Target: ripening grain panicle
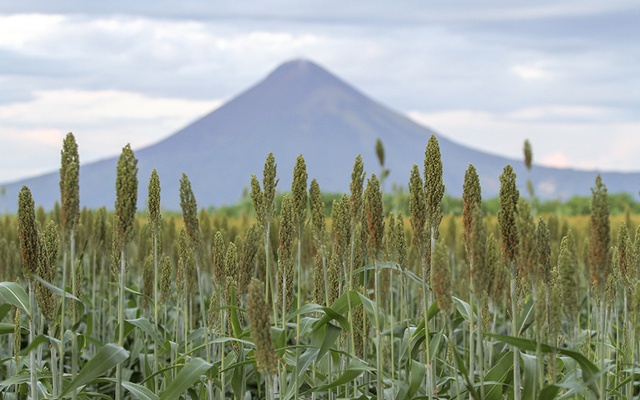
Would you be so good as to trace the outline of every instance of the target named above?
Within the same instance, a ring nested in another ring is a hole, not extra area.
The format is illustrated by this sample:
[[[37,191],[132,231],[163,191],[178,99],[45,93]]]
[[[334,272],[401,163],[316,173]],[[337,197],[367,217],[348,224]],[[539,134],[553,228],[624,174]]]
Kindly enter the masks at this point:
[[[116,186],[116,197],[114,223],[114,234],[118,239],[117,243],[121,246],[125,246],[133,239],[134,231],[134,222],[137,205],[138,182],[137,175],[138,170],[137,165],[137,160],[128,143],[123,149],[118,161],[117,167]]]
[[[427,219],[428,217],[427,226],[434,232],[436,239],[438,235],[438,228],[442,219],[442,200],[444,195],[445,189],[443,181],[443,166],[438,142],[435,135],[431,135],[426,148],[424,164],[424,181],[426,197]]]
[[[498,213],[498,220],[500,228],[502,248],[502,253],[505,260],[515,262],[518,251],[518,236],[516,220],[517,216],[517,207],[519,196],[519,192],[516,186],[516,176],[511,166],[507,165],[504,169],[503,174],[500,175],[500,184],[499,199],[500,207]]]
[[[618,232],[618,266],[623,285],[625,289],[631,289],[635,281],[638,277],[638,270],[632,270],[633,256],[632,247],[627,226],[623,220],[620,225]]]
[[[238,272],[238,252],[235,243],[231,242],[227,248],[225,259],[225,277],[231,277],[235,280],[237,280]]]
[[[14,340],[13,344],[14,352],[14,360],[17,365],[20,361],[21,343],[21,313],[19,308],[14,307],[13,318],[14,329],[13,336]]]
[[[293,209],[294,225],[297,227],[302,227],[306,219],[308,195],[307,194],[307,188],[308,176],[304,159],[302,155],[298,155],[294,169],[293,179],[292,183]]]
[[[377,258],[381,250],[384,233],[384,214],[382,198],[379,181],[375,174],[372,174],[370,179],[368,179],[364,195],[364,204],[367,232],[369,253],[373,258]]]
[[[269,320],[270,310],[264,296],[264,285],[258,280],[253,278],[249,285],[247,300],[248,305],[247,310],[251,333],[256,347],[255,359],[259,372],[269,377],[276,373],[277,366],[277,360],[271,336],[271,325]]]
[[[189,241],[189,237],[184,226],[180,231],[178,239],[178,244],[179,254],[178,265],[176,275],[176,284],[178,296],[179,297],[183,296],[184,290],[187,290],[187,295],[191,294],[191,290],[195,285],[193,281],[195,273],[193,273],[194,265],[195,264],[192,246]]]
[[[30,274],[37,274],[39,257],[38,238],[38,233],[36,223],[34,204],[30,189],[24,185],[19,193],[18,204],[18,236],[20,244],[20,251],[23,269],[27,277],[31,280]]]
[[[410,199],[409,207],[410,213],[410,221],[413,234],[413,245],[418,249],[422,248],[426,242],[426,234],[425,227],[427,219],[426,198],[425,199],[424,185],[417,165],[413,164],[409,183]]]
[[[280,233],[279,234],[279,246],[277,251],[278,257],[278,300],[277,298],[278,309],[282,309],[284,300],[284,309],[289,311],[293,297],[294,261],[293,242],[294,244],[294,216],[293,203],[291,197],[286,193],[282,201]]]
[[[402,268],[406,268],[407,260],[407,247],[404,222],[404,217],[401,212],[396,219],[396,223],[394,229],[394,235],[395,245],[397,257],[397,262]]]
[[[364,181],[365,177],[364,166],[361,155],[358,155],[354,162],[350,185],[350,207],[349,205],[351,220],[354,221],[358,219],[362,209],[363,199],[362,199],[364,187]]]
[[[449,256],[446,245],[442,241],[438,241],[435,248],[435,252],[433,256],[434,265],[433,276],[433,291],[437,302],[440,309],[443,310],[445,317],[447,317],[454,311],[453,303],[451,297],[451,271],[449,261]]]
[[[226,248],[224,239],[222,233],[219,231],[217,231],[214,238],[212,249],[212,254],[213,272],[217,283],[220,285],[224,283],[226,275],[225,270],[225,256]]]
[[[255,223],[250,225],[245,234],[239,261],[238,288],[240,293],[244,293],[250,282],[250,281],[254,274],[256,255],[260,246],[260,234],[258,225]]]
[[[164,300],[171,293],[171,289],[172,275],[173,265],[169,256],[164,256],[162,260],[162,264],[160,282],[160,291]]]
[[[43,232],[39,235],[39,260],[37,274],[45,281],[53,284],[57,273],[57,260],[60,243],[57,228],[54,221],[49,221],[45,227]],[[39,282],[35,283],[36,299],[40,308],[48,323],[51,326],[55,319],[58,303],[58,297],[54,293]]]
[[[318,252],[314,257],[313,282],[314,280],[313,291],[313,298],[315,303],[323,305],[325,300],[325,283],[324,279],[325,275],[324,262],[323,258]]]
[[[328,295],[329,305],[333,304],[333,303],[340,295],[340,291],[341,285],[343,281],[342,270],[342,266],[339,255],[335,252],[331,254],[329,263],[328,272],[328,283],[329,281]]]
[[[273,215],[275,211],[275,197],[276,189],[279,179],[276,179],[277,173],[277,167],[273,153],[269,153],[265,162],[263,173],[263,205],[265,212],[265,216],[270,219]]]
[[[180,201],[186,233],[189,237],[194,250],[198,251],[200,244],[200,230],[197,212],[197,202],[187,175],[183,173],[180,182]]]
[[[493,301],[498,304],[502,301],[508,290],[509,280],[509,272],[501,261],[499,254],[498,243],[493,233],[490,233],[487,238],[486,247],[486,267],[490,274],[490,278],[488,283],[487,290],[491,296]]]
[[[487,241],[486,232],[484,224],[483,213],[480,204],[476,204],[471,219],[472,223],[468,238],[470,247],[468,256],[470,260],[472,282],[472,286],[475,294],[480,297],[485,290],[490,279],[490,274],[487,268],[486,262],[487,258],[486,253],[486,245]]]
[[[591,188],[592,193],[590,227],[589,254],[589,262],[591,274],[591,284],[598,289],[601,294],[604,289],[605,285],[610,272],[610,259],[609,255],[610,241],[610,231],[609,208],[607,190],[602,180],[600,175],[598,175],[595,182],[595,187]]]
[[[322,199],[320,187],[316,179],[313,179],[310,185],[309,193],[311,213],[311,225],[315,248],[319,249],[323,242],[326,227],[325,218],[325,210],[324,203]]]
[[[540,218],[537,226],[536,237],[536,257],[537,265],[536,269],[537,273],[537,280],[541,281],[548,285],[550,285],[552,264],[551,257],[551,246],[550,233],[544,220]]]
[[[349,204],[349,197],[344,193],[339,200],[334,200],[331,214],[332,222],[333,244],[333,251],[337,256],[340,263],[345,262],[350,242]]]
[[[527,138],[524,143],[524,147],[525,167],[529,170],[531,169],[532,165],[533,154],[532,153],[532,148],[529,140]]]
[[[579,283],[578,264],[577,259],[573,253],[574,243],[574,237],[571,229],[568,234],[562,238],[558,259],[559,288],[562,300],[562,308],[570,322],[574,322],[578,314],[580,306],[578,294]]]
[[[272,219],[275,209],[275,193],[278,182],[276,178],[277,168],[273,154],[269,153],[265,162],[263,172],[263,178],[262,189],[260,188],[260,184],[256,176],[252,174],[251,181],[251,190],[250,194],[257,217],[262,227],[266,227],[267,223]]]
[[[161,215],[160,206],[161,190],[159,176],[154,168],[151,175],[148,187],[148,217],[150,226],[153,234],[159,232],[161,225]]]
[[[517,262],[519,278],[519,282],[523,289],[530,287],[531,282],[536,276],[536,236],[535,238],[536,228],[529,203],[525,199],[521,198],[518,200],[517,209],[516,227],[518,238],[518,251]]]
[[[476,207],[481,206],[481,200],[482,202],[480,182],[475,168],[471,163],[465,173],[463,188],[462,201],[463,209],[462,213],[463,235],[463,239],[467,255],[469,255],[471,250],[472,245],[471,234],[473,222],[473,218]]]
[[[61,204],[61,221],[63,232],[69,233],[73,227],[77,222],[79,214],[79,158],[78,147],[73,133],[68,133],[63,141],[63,148],[61,152],[60,184]]]

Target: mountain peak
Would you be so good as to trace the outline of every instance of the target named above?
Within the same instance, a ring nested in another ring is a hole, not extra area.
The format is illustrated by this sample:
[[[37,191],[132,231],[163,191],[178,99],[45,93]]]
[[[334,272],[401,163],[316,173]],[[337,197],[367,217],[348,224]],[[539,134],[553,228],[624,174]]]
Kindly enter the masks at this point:
[[[377,138],[385,144],[386,168],[391,171],[386,185],[405,185],[413,164],[424,160],[424,148],[432,131],[385,107],[317,64],[306,59],[296,59],[282,64],[261,81],[214,111],[160,142],[136,152],[140,179],[146,179],[155,168],[163,182],[163,207],[172,210],[180,208],[179,182],[183,173],[187,174],[201,206],[229,204],[236,202],[251,181],[251,175],[262,171],[266,154],[273,152],[279,167],[280,189],[290,187],[297,156],[303,153],[309,176],[315,178],[327,192],[347,192],[354,158],[360,153],[369,172],[379,169],[374,149]],[[443,178],[449,194],[460,197],[465,171],[470,163],[477,167],[485,197],[497,196],[499,189],[499,176],[506,164],[512,164],[518,175],[526,175],[523,163],[470,149],[438,136],[444,169]],[[111,182],[116,182],[116,157],[81,166],[80,182],[82,207],[113,206],[116,197]],[[558,170],[536,165],[535,173],[536,191],[543,198],[566,197],[577,194],[586,195],[595,177],[595,172]],[[59,173],[53,170],[50,174],[6,185],[6,199],[16,199],[23,184],[29,186],[36,203],[50,209],[59,199]],[[640,174],[602,173],[610,193],[629,191],[629,183],[640,180]],[[141,208],[146,197],[145,187],[141,186],[139,196]],[[16,212],[17,203],[13,201],[7,204],[9,212]]]
[[[330,75],[330,73],[323,68],[317,64],[307,59],[295,59],[286,62],[282,64],[273,71],[269,76],[290,75],[311,75],[320,73],[321,74]]]
[[[295,59],[284,63],[279,66],[265,78],[263,82],[267,82],[276,85],[294,86],[301,85],[308,89],[310,86],[331,84],[332,85],[338,84],[342,86],[348,86],[347,84],[316,63],[306,59]]]

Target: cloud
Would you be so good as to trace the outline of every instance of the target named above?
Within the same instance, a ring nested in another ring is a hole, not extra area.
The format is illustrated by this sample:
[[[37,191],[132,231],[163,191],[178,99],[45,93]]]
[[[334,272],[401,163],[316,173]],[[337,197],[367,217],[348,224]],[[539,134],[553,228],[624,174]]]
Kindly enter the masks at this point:
[[[640,171],[640,164],[636,156],[640,150],[640,143],[637,132],[640,132],[640,122],[611,119],[603,119],[599,121],[575,121],[576,110],[586,111],[590,109],[577,106],[550,107],[545,113],[545,108],[518,110],[512,113],[493,113],[470,110],[452,110],[432,113],[410,112],[408,116],[417,122],[427,126],[455,141],[485,151],[519,160],[523,159],[523,142],[528,138],[532,144],[535,163],[555,167],[626,171]],[[565,110],[570,117],[560,118],[555,115],[549,116],[548,111]],[[598,112],[605,113],[605,109]]]
[[[219,106],[222,101],[206,101],[170,98],[153,98],[141,94],[111,90],[100,91],[52,90],[36,92],[34,100],[8,105],[0,105],[0,140],[3,144],[0,157],[7,166],[0,170],[0,181],[12,180],[27,175],[33,175],[58,168],[61,143],[67,132],[72,131],[78,141],[82,163],[117,154],[125,144],[130,143],[135,148],[140,148],[158,141]],[[27,154],[29,163],[24,163]]]
[[[640,7],[634,1],[571,1],[560,3],[549,0],[516,4],[507,0],[471,3],[454,0],[430,5],[414,0],[364,7],[362,2],[303,3],[284,0],[267,4],[255,0],[223,3],[213,9],[207,1],[186,0],[178,6],[165,0],[132,2],[34,2],[0,2],[0,21],[0,132],[20,137],[35,131],[33,138],[43,138],[41,156],[50,151],[41,132],[55,142],[70,129],[82,137],[83,160],[116,154],[128,140],[142,145],[167,135],[224,100],[232,98],[288,59],[304,57],[315,60],[378,101],[399,111],[414,110],[413,116],[460,142],[519,159],[524,138],[532,139],[537,161],[561,151],[573,165],[589,165],[610,169],[640,169],[626,150],[638,152],[637,139],[640,81],[636,80],[640,53],[634,39],[640,32],[640,25],[633,23],[640,15]],[[57,167],[59,150],[56,144],[51,165]],[[597,142],[606,131],[607,144]]]
[[[540,161],[541,164],[546,165],[551,167],[564,168],[569,168],[575,165],[571,162],[566,154],[562,152],[555,152],[550,154],[543,157]]]

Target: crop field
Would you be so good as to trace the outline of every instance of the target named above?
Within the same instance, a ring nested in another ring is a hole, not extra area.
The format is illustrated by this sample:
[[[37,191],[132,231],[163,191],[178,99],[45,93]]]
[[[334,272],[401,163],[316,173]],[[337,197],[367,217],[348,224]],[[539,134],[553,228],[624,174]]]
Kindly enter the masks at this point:
[[[360,157],[354,161],[349,192],[335,199],[327,213],[320,183],[308,176],[303,156],[295,163],[292,188],[278,187],[277,161],[269,153],[263,170],[246,179],[250,186],[251,212],[235,216],[200,210],[187,175],[180,182],[181,213],[162,212],[161,176],[137,176],[137,159],[128,145],[118,161],[114,211],[81,209],[78,148],[71,133],[63,143],[60,174],[60,202],[50,213],[35,204],[28,186],[20,191],[18,215],[0,217],[0,397],[6,399],[226,399],[629,399],[639,396],[640,286],[640,235],[632,217],[611,216],[606,183],[596,177],[591,192],[590,216],[582,218],[538,211],[533,193],[518,193],[514,171],[508,164],[500,177],[499,212],[484,214],[479,177],[471,164],[465,174],[461,213],[443,215],[442,163],[436,137],[429,138],[423,165],[414,165],[408,176],[408,212],[403,213],[383,200],[384,174],[367,173]],[[145,209],[137,210],[139,185],[148,187]]]

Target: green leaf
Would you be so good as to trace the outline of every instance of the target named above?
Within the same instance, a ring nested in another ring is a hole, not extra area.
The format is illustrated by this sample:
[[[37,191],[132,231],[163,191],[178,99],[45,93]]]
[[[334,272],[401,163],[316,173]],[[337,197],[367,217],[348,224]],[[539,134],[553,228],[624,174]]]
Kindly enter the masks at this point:
[[[153,339],[155,343],[161,343],[161,340],[158,334],[154,329],[150,323],[146,318],[140,318],[136,319],[130,319],[126,320],[126,322],[135,326],[142,330]]]
[[[7,334],[13,334],[15,325],[11,323],[0,323],[0,335]]]
[[[556,348],[543,344],[539,344],[540,350],[544,353],[558,353],[572,358],[580,365],[582,372],[583,379],[588,386],[596,395],[599,393],[596,382],[598,377],[601,372],[596,366],[583,355],[577,352],[560,348]],[[532,352],[536,351],[538,344],[536,341],[504,335],[491,334],[487,333],[486,335],[500,341],[517,347],[523,350],[532,351]]]
[[[423,363],[419,362],[415,360],[411,360],[412,363],[410,372],[409,381],[409,389],[406,398],[413,398],[419,389],[421,385],[426,374],[426,368]]]
[[[473,317],[474,319],[474,313],[470,305],[466,302],[454,296],[452,296],[452,298],[456,304],[456,307],[458,311],[466,321],[470,322]]]
[[[30,316],[29,309],[29,298],[26,292],[21,286],[14,282],[0,282],[0,294],[5,300],[7,302],[18,308],[27,315]]]
[[[520,353],[523,364],[523,369],[524,373],[523,377],[524,387],[522,392],[523,400],[534,400],[534,395],[537,390],[536,386],[538,385],[537,370],[537,358],[536,356]]]
[[[49,337],[48,337],[44,335],[38,335],[29,344],[25,349],[21,350],[21,354],[26,355],[30,352],[35,349],[39,346],[44,343],[49,343]]]
[[[79,302],[80,302],[80,299],[79,299],[68,291],[64,291],[56,286],[44,280],[40,277],[36,275],[32,274],[31,276],[38,281],[43,285],[49,289],[52,293],[58,296],[67,298],[75,300]]]
[[[490,389],[486,390],[485,388],[485,400],[502,400],[502,387],[512,374],[513,368],[513,352],[506,352],[498,362],[498,363],[493,366],[485,376],[484,381],[484,386]]]
[[[93,381],[109,370],[129,357],[129,352],[123,348],[114,344],[110,343],[103,346],[85,365],[80,371],[74,380],[65,388],[60,397],[69,397],[72,391]]]
[[[556,385],[549,385],[541,390],[541,391],[538,398],[541,399],[554,399],[557,395],[558,393],[561,389],[562,388]]]
[[[193,358],[178,373],[174,380],[172,380],[160,397],[160,400],[169,400],[176,399],[190,387],[200,380],[202,375],[203,375],[213,366],[200,358]]]
[[[160,398],[151,391],[145,387],[128,381],[122,381],[122,386],[130,392],[133,396],[139,400],[157,400]]]
[[[474,382],[470,378],[466,367],[464,361],[459,353],[457,348],[455,346],[451,346],[451,349],[458,368],[459,373],[463,378],[466,382],[468,391],[469,391],[474,399],[479,399],[480,397],[474,386]]]
[[[304,395],[315,392],[322,392],[354,381],[354,380],[365,372],[374,372],[375,369],[365,365],[358,361],[352,361],[352,363],[343,371],[342,375],[335,380],[328,384],[317,387],[311,389],[306,392],[302,393]]]

